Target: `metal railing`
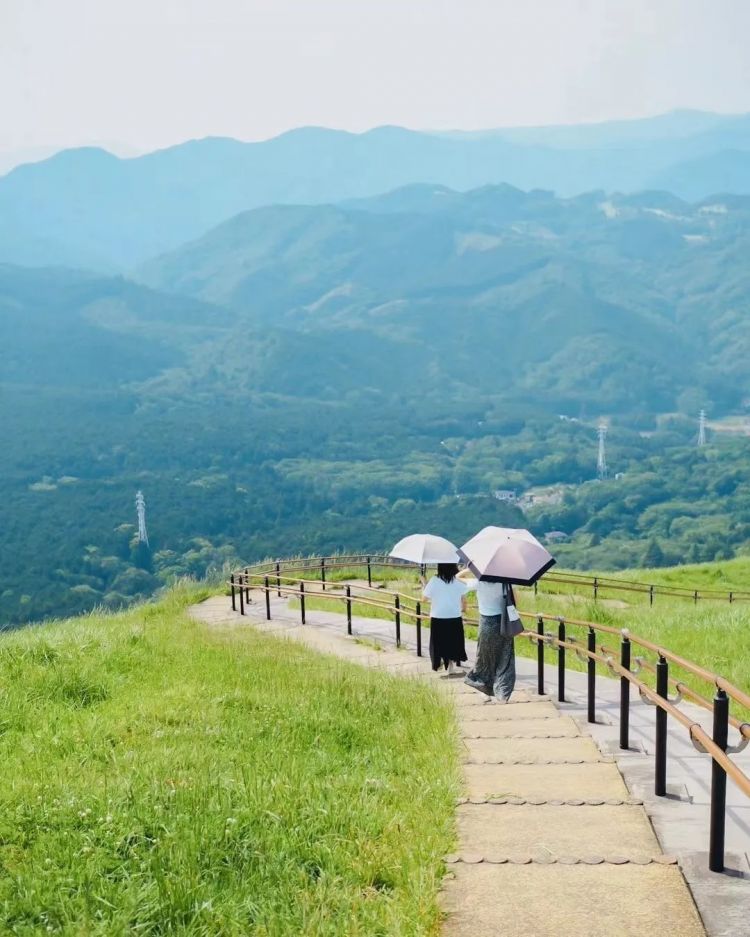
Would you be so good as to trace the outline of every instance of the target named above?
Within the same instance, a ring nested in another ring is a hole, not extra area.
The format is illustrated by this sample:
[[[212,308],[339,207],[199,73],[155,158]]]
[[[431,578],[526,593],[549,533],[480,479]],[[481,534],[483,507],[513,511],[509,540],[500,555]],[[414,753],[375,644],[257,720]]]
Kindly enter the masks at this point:
[[[635,687],[642,702],[655,708],[655,746],[654,791],[657,796],[667,795],[668,717],[685,727],[694,748],[712,758],[709,849],[709,870],[724,872],[727,776],[746,796],[750,797],[750,780],[729,756],[742,751],[750,740],[750,723],[730,714],[730,701],[750,714],[750,696],[722,677],[653,642],[616,627],[552,615],[520,611],[523,618],[535,624],[519,636],[537,644],[537,693],[545,695],[545,648],[557,649],[557,699],[565,703],[567,653],[573,653],[587,668],[587,719],[595,723],[597,664],[620,680],[619,721],[619,745],[624,751],[630,748],[631,687]],[[233,609],[244,615],[251,590],[261,590],[267,619],[272,620],[272,595],[298,600],[301,624],[307,624],[307,600],[312,598],[338,602],[346,616],[347,633],[351,635],[354,605],[376,610],[394,621],[396,646],[400,648],[402,621],[414,621],[417,655],[422,657],[423,627],[429,624],[429,614],[422,611],[422,603],[412,595],[372,586],[372,569],[378,565],[390,565],[386,556],[325,557],[321,558],[277,561],[245,567],[232,573],[228,582]],[[333,589],[325,574],[330,569],[361,566],[367,570],[368,585],[345,583]],[[711,734],[678,707],[683,698],[713,714]],[[681,680],[669,676],[670,664],[714,688],[712,700]],[[619,653],[598,640],[603,636],[619,638]],[[655,687],[648,686],[638,675],[647,672],[654,677]],[[309,580],[299,575],[315,568],[319,578]],[[570,635],[570,629],[584,629],[585,641]],[[738,732],[737,744],[729,745],[730,728]],[[465,614],[464,623],[477,626],[479,620]],[[646,653],[656,656],[655,664],[646,659]],[[545,630],[546,623],[555,623],[552,631]],[[633,655],[634,646],[644,653]],[[670,698],[670,686],[677,694]]]
[[[555,584],[573,586],[591,592],[592,599],[597,600],[605,592],[634,593],[645,597],[652,606],[658,597],[687,599],[697,605],[700,601],[717,601],[729,603],[750,602],[750,590],[726,590],[669,586],[604,576],[593,576],[571,572],[553,572],[545,574],[535,587],[535,594],[548,584]],[[338,554],[338,555],[289,558],[281,560],[270,560],[254,564],[245,569],[256,571],[267,569],[271,575],[284,571],[318,571],[325,582],[326,573],[352,566],[360,566],[367,571],[368,584],[372,585],[372,575],[374,570],[386,568],[416,569],[418,565],[398,560],[384,554]]]

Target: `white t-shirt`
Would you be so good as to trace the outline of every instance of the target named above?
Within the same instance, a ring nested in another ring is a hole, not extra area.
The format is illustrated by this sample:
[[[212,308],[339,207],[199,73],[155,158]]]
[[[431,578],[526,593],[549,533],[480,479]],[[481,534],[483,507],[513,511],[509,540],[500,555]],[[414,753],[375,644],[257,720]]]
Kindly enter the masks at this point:
[[[487,616],[493,616],[501,614],[502,610],[503,596],[503,583],[499,582],[492,582],[473,579],[466,581],[468,591],[476,591],[477,597],[477,601],[480,614]]]
[[[423,592],[424,597],[431,601],[430,613],[433,618],[456,618],[461,617],[462,613],[461,603],[462,597],[470,590],[462,580],[455,578],[448,584],[437,576],[433,576],[426,585]]]
[[[481,615],[494,616],[502,614],[504,584],[500,582],[493,582],[475,579],[465,580],[468,591],[476,591],[479,611]],[[511,620],[517,620],[518,616],[514,606],[509,604],[509,616]]]

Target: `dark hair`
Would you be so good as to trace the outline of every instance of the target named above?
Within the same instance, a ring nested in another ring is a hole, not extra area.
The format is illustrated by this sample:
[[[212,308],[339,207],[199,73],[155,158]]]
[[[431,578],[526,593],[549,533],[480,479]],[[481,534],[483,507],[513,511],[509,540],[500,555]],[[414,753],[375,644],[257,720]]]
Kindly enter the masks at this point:
[[[455,563],[439,563],[437,566],[437,574],[440,579],[449,584],[456,576],[458,572],[458,565]]]

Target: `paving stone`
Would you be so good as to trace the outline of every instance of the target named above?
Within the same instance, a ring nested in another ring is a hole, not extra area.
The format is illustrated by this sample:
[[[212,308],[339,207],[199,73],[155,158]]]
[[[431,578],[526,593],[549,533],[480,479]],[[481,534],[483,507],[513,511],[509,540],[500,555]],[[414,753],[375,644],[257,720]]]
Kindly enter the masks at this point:
[[[553,739],[501,738],[463,739],[463,744],[468,757],[473,760],[504,760],[509,762],[527,759],[538,761],[570,760],[577,759],[593,762],[601,760],[600,752],[591,738],[582,736],[573,738]]]
[[[625,797],[629,795],[615,764],[599,764],[534,766],[520,765],[483,765],[465,764],[464,769],[469,797],[515,797],[524,798],[535,797],[552,798]]]
[[[481,709],[472,709],[468,713],[460,715],[459,723],[464,736],[489,738],[526,737],[572,737],[581,735],[580,729],[572,718],[563,715],[557,719],[534,719],[518,720],[496,719]]]
[[[488,804],[477,805],[468,803],[457,808],[459,842],[467,849],[485,854],[491,851],[502,854],[524,850],[545,850],[555,855],[569,854],[581,856],[597,853],[659,855],[660,848],[643,809],[627,806],[577,807],[541,805],[507,806]]]
[[[601,937],[663,937],[667,933],[687,937],[706,937],[684,881],[678,867],[653,864],[648,866],[564,864],[559,861],[554,864],[497,864],[486,862],[468,867],[460,863],[452,867],[456,876],[444,886],[443,906],[448,915],[443,930],[445,937]]]
[[[536,702],[499,704],[485,702],[484,698],[478,699],[460,696],[455,700],[460,715],[464,715],[467,710],[472,710],[471,715],[467,718],[491,718],[496,720],[519,721],[547,718],[556,720],[560,718],[560,714],[552,702]],[[481,709],[482,715],[476,714],[472,711]]]

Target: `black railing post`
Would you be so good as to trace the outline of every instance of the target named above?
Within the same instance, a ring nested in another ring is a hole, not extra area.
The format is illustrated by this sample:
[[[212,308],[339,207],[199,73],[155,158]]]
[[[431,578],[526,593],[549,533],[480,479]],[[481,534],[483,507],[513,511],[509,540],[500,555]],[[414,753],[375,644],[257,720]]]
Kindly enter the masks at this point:
[[[650,584],[649,591],[649,602],[650,606],[653,606],[654,602],[654,586]]]
[[[368,555],[367,560],[367,574],[368,586],[371,587],[372,585],[372,576],[371,563],[371,559]]]
[[[731,590],[729,593],[729,604],[732,604],[733,600],[733,593]]]
[[[396,645],[398,649],[401,645],[401,627],[400,604],[400,599],[398,595],[394,595],[394,602],[395,625],[396,633]]]
[[[629,749],[629,726],[630,704],[630,681],[625,677],[621,676],[620,681],[620,748],[624,750]],[[622,635],[620,661],[622,668],[629,671],[631,666],[631,644],[627,630],[623,629]]]
[[[246,590],[245,599],[248,604],[250,601],[250,582],[249,569],[247,566],[244,571],[245,573],[245,578]]]
[[[421,619],[421,602],[417,600],[416,607],[416,630],[417,652],[417,656],[422,657],[422,642]]]
[[[347,632],[350,636],[352,633],[352,614],[351,591],[351,586],[347,584],[346,589],[346,599],[347,621]]]
[[[656,709],[655,765],[655,795],[660,796],[666,796],[667,734],[667,712],[657,704]],[[656,693],[665,700],[668,696],[668,664],[665,658],[660,655],[656,667]]]
[[[563,643],[558,648],[558,702],[565,702],[565,648],[564,644],[566,639],[566,632],[564,619],[560,617],[558,627],[558,641]]]
[[[235,578],[233,572],[230,576],[231,599],[232,605],[232,610],[236,612],[236,601],[235,582]]]
[[[694,604],[697,605],[698,601],[698,590],[695,590],[694,593]]]
[[[712,759],[711,803],[710,810],[710,830],[709,869],[714,872],[723,872],[725,868],[724,864],[727,778],[725,769],[716,761]],[[729,715],[729,699],[724,690],[718,688],[713,703],[713,741],[723,751],[727,750]]]
[[[593,583],[593,596],[595,603],[598,598],[598,578],[594,576]]]
[[[535,580],[534,585],[534,595],[537,596],[538,594],[538,580]]]
[[[270,592],[269,578],[266,576],[264,580],[265,602],[266,612],[266,616],[267,620],[271,620]]]
[[[322,591],[326,591],[326,577],[325,558],[321,557],[320,565],[321,569],[321,575]]]
[[[592,658],[588,656],[587,663],[588,718],[589,723],[596,723],[595,696],[596,661]],[[587,648],[590,653],[596,653],[596,631],[591,627],[589,627]]]
[[[305,604],[305,595],[304,582],[300,582],[300,597],[301,621],[302,625],[306,625]]]
[[[540,615],[537,619],[537,669],[538,691],[539,696],[544,695],[545,691],[544,658],[544,618]]]
[[[238,574],[239,582],[239,594],[240,614],[243,615],[245,614],[244,590],[242,580],[242,573]]]
[[[282,593],[281,592],[280,569],[280,564],[278,561],[276,564],[276,576],[277,596],[281,597]]]

